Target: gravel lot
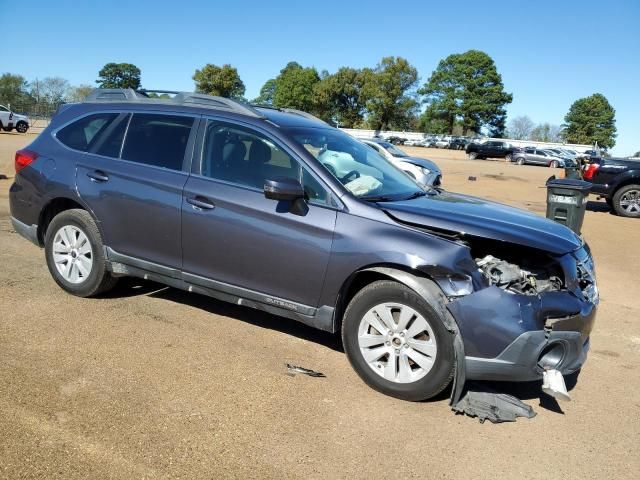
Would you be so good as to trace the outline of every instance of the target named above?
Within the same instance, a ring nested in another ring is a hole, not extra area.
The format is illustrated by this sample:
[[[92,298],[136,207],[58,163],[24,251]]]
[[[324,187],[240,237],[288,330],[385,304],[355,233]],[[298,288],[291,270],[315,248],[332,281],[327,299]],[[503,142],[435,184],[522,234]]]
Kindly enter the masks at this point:
[[[351,369],[337,338],[290,321],[136,279],[123,281],[115,291],[100,299],[80,299],[67,295],[54,284],[45,265],[43,252],[12,232],[7,196],[13,174],[13,154],[35,137],[31,134],[0,133],[0,171],[10,178],[0,182],[0,477],[5,478],[414,478],[638,478],[640,433],[640,254],[640,221],[610,215],[604,202],[590,202],[583,231],[595,255],[602,304],[593,336],[591,356],[571,393],[574,401],[560,405],[539,396],[538,385],[498,385],[523,397],[539,413],[536,418],[498,426],[451,413],[445,395],[431,402],[410,403],[388,398],[366,387]],[[461,152],[406,148],[410,152],[436,160],[443,170],[447,189],[483,196],[544,214],[545,190],[541,187],[552,171],[544,167],[510,165],[503,162],[467,161]],[[285,361],[322,371],[326,378],[285,375]]]

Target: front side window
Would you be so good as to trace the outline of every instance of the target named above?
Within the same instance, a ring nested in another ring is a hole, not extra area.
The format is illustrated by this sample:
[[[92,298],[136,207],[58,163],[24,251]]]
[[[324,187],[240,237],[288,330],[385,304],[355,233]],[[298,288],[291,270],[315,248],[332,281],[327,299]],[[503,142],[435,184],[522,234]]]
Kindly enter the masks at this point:
[[[212,122],[208,123],[202,153],[201,172],[204,176],[262,190],[266,179],[275,179],[279,177],[295,178],[300,181],[304,188],[305,194],[309,201],[320,203],[329,203],[329,196],[326,190],[299,162],[268,138],[255,131],[238,126]]]
[[[287,131],[293,140],[308,151],[335,177],[354,195],[365,200],[377,201],[394,200],[424,194],[423,190],[408,176],[396,168],[377,152],[347,134],[336,129],[322,128],[292,128]]]
[[[57,132],[55,136],[62,143],[66,146],[75,150],[86,152],[91,148],[101,132],[104,132],[109,125],[118,117],[118,113],[100,113],[86,116],[66,126]]]
[[[181,170],[185,155],[186,147],[194,121],[193,117],[173,115],[135,113],[130,120],[120,158],[138,163],[174,170]]]

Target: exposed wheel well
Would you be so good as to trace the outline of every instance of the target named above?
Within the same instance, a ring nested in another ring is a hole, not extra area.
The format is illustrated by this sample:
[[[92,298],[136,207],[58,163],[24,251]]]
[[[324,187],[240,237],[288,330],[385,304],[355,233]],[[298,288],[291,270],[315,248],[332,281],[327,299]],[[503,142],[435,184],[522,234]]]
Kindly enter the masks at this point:
[[[335,332],[341,332],[342,318],[344,313],[349,303],[358,292],[368,285],[376,281],[385,280],[398,281],[397,279],[378,271],[364,269],[356,272],[349,277],[345,282],[342,288],[338,299],[334,316],[335,322]],[[411,272],[409,268],[401,265],[385,265],[383,266],[415,274],[415,271]]]
[[[44,245],[44,241],[47,229],[52,219],[58,214],[63,211],[73,209],[79,209],[86,210],[82,205],[68,198],[56,198],[49,202],[41,212],[38,223],[38,229],[37,233],[38,239],[41,245]]]

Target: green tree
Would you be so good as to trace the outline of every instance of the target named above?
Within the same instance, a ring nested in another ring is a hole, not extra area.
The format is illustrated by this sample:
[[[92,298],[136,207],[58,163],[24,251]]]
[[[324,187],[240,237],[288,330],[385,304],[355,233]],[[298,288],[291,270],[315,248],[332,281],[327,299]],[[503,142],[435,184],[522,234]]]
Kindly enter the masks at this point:
[[[276,79],[269,79],[261,88],[259,96],[254,99],[251,103],[267,105],[272,105],[276,86]]]
[[[281,70],[279,75],[275,79],[275,87],[273,93],[273,105],[282,108],[292,108],[312,113],[316,112],[316,104],[314,100],[314,87],[320,80],[319,74],[315,68],[311,67],[304,68],[296,62],[290,62]]]
[[[79,85],[70,88],[67,95],[67,99],[71,102],[80,102],[88,95],[92,92],[94,88],[90,85],[84,84]]]
[[[404,129],[413,124],[418,104],[415,98],[414,90],[418,80],[417,70],[405,58],[389,56],[382,59],[374,70],[366,69],[362,72],[364,85],[362,91],[365,100],[368,113],[367,121],[372,129]]]
[[[315,110],[326,120],[331,120],[344,127],[352,128],[363,121],[366,106],[362,92],[365,84],[365,76],[362,70],[346,67],[342,67],[335,73],[331,75],[327,74],[314,86],[314,96]]]
[[[419,120],[419,130],[425,133],[436,134],[441,134],[452,133],[455,128],[455,117],[447,110],[441,107],[440,103],[436,102],[432,102],[427,107],[420,117]]]
[[[0,76],[0,103],[5,105],[10,104],[21,104],[28,100],[29,96],[28,91],[28,83],[23,76],[9,73],[5,73]]]
[[[586,144],[594,144],[596,141],[600,147],[609,148],[614,147],[617,134],[615,122],[615,111],[604,95],[597,93],[590,96],[576,100],[571,106],[565,118],[565,127],[564,134],[567,141],[571,143]]]
[[[108,63],[98,72],[99,78],[96,82],[100,88],[128,88],[139,89],[141,84],[140,80],[141,72],[137,66],[127,63]]]
[[[200,70],[196,70],[192,78],[196,84],[196,92],[230,98],[242,98],[245,92],[245,86],[240,77],[236,68],[227,63],[221,67],[211,64],[207,64]]]
[[[505,92],[501,76],[497,71],[494,61],[490,56],[483,52],[476,50],[470,50],[461,54],[453,54],[440,61],[436,69],[432,74],[427,83],[419,90],[420,94],[426,95],[428,105],[436,104],[435,110],[446,113],[450,133],[457,119],[461,119],[465,132],[479,133],[483,127],[488,129],[491,136],[502,136],[506,126],[506,105],[512,102],[513,96]]]

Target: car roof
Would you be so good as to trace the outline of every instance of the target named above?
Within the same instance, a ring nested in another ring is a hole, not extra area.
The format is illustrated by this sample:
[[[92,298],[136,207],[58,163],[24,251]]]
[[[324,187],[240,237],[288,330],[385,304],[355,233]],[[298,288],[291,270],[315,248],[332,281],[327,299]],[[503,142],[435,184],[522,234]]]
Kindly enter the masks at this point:
[[[150,106],[156,110],[160,106],[165,106],[172,111],[195,112],[205,114],[213,111],[217,114],[229,113],[269,122],[281,127],[331,127],[326,122],[308,113],[295,109],[253,105],[233,99],[190,92],[161,91],[157,90],[109,89],[95,89],[80,103],[107,105]],[[169,93],[175,96],[167,98],[153,98],[148,95],[155,92]]]

